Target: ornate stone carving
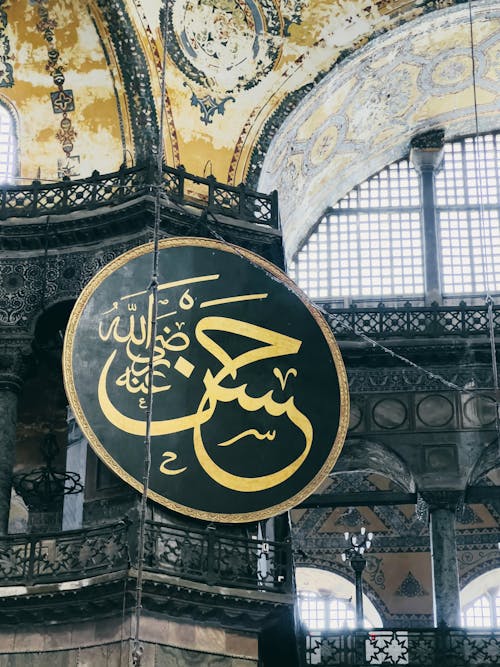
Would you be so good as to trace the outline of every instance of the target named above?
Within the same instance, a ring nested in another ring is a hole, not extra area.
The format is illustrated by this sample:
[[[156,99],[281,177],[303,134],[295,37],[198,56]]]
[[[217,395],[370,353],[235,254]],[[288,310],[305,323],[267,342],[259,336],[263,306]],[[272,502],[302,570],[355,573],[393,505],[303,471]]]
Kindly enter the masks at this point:
[[[421,493],[423,498],[428,505],[431,513],[436,510],[445,509],[456,512],[457,508],[462,504],[464,495],[463,491],[458,490],[442,489],[443,490],[421,491]]]
[[[436,377],[430,376],[420,370],[409,368],[376,368],[355,368],[349,369],[349,383],[351,393],[391,392],[408,391],[430,391],[443,390],[443,383]],[[444,377],[455,385],[463,387],[484,388],[492,388],[493,380],[491,364],[477,364],[476,365],[446,366],[432,367],[432,371]]]

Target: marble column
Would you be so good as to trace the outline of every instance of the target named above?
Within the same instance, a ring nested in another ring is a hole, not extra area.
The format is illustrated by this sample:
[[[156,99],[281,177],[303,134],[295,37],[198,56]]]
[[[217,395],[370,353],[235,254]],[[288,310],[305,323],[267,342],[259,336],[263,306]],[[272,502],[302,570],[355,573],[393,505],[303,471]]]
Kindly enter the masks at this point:
[[[68,438],[66,456],[66,470],[78,473],[80,476],[80,481],[83,487],[85,487],[87,460],[87,451],[88,443],[76,422],[72,409],[68,407],[68,414],[67,418],[68,428]],[[83,524],[84,490],[78,493],[64,496],[63,503],[63,507],[62,526],[63,530],[69,530],[81,528]]]
[[[442,162],[444,151],[443,147],[444,137],[444,131],[439,130],[415,136],[412,140],[410,157],[413,164],[420,177],[420,188],[422,207],[422,220],[423,224],[425,297],[426,303],[441,302],[442,294],[439,234],[436,213],[435,184],[435,176]]]
[[[10,509],[13,467],[15,462],[16,431],[17,419],[18,394],[21,387],[26,367],[26,360],[30,350],[30,345],[25,339],[17,340],[11,337],[7,339],[0,337],[0,535],[7,535]]]
[[[449,627],[460,627],[460,595],[458,565],[456,547],[455,516],[456,508],[461,496],[459,492],[451,491],[429,493],[424,497],[429,505],[430,537],[431,549],[434,611],[434,623],[436,627],[445,624]]]

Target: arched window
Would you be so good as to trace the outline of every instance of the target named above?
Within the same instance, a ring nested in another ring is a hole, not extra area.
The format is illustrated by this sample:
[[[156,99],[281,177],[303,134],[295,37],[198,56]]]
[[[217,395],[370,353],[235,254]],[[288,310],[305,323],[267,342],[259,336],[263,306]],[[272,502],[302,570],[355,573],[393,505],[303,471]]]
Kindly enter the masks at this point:
[[[424,297],[424,258],[421,195],[418,175],[407,159],[390,165],[355,188],[323,215],[315,231],[298,253],[290,268],[290,275],[313,299],[417,297]],[[500,293],[500,272],[497,267],[500,254],[500,133],[457,140],[446,144],[443,164],[436,176],[435,205],[438,240],[439,268],[444,296],[483,296],[487,293]]]
[[[461,592],[462,614],[462,622],[465,627],[480,628],[500,628],[500,567],[486,573],[480,576],[468,584]]]
[[[298,593],[298,601],[300,618],[309,631],[321,631],[355,627],[355,610],[351,599],[340,599],[332,595],[320,595],[319,593],[307,591],[303,591]]]
[[[301,620],[309,632],[317,632],[355,627],[355,587],[353,583],[343,577],[331,572],[315,568],[299,567],[296,571],[296,586],[298,593],[298,607]],[[382,627],[382,621],[372,602],[364,594],[363,601],[366,627]]]
[[[291,269],[291,275],[311,298],[378,296],[416,295],[423,293],[423,257],[418,176],[406,159],[387,167],[376,175],[355,188],[324,215],[316,230],[299,253]]]
[[[0,101],[0,184],[11,181],[16,172],[16,135],[14,118],[12,114],[5,104]]]

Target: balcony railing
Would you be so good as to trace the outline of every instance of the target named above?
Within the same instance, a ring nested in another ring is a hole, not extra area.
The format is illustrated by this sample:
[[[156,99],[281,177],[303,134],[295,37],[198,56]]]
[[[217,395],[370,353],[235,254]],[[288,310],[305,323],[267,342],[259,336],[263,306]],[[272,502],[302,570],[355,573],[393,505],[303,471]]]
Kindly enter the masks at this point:
[[[15,217],[26,218],[52,214],[63,214],[78,210],[95,208],[121,203],[153,192],[156,179],[153,165],[147,165],[142,167],[122,168],[118,172],[102,175],[96,171],[89,178],[74,180],[67,178],[58,183],[44,184],[36,180],[30,185],[1,185],[0,190],[0,220]],[[275,229],[279,228],[277,191],[267,194],[256,192],[241,185],[236,187],[221,183],[211,176],[204,178],[189,173],[182,167],[176,168],[164,166],[160,188],[174,202],[253,223],[258,223]]]
[[[500,665],[500,630],[479,630],[449,629],[445,627],[436,629],[410,630],[367,630],[320,633],[307,635],[305,650],[306,664],[322,667],[342,667],[346,666],[367,667],[374,665],[405,665],[409,667],[463,667]]]
[[[290,552],[288,544],[220,534],[214,529],[198,530],[177,528],[163,524],[148,522],[147,527],[147,556],[144,569],[182,577],[194,581],[203,581],[212,585],[235,586],[263,591],[286,592],[291,590]]]
[[[349,308],[335,308],[326,303],[318,302],[318,306],[329,315],[329,321],[336,337],[340,339],[357,339],[360,334],[376,339],[385,338],[417,338],[421,337],[434,338],[450,336],[461,337],[488,336],[490,326],[487,305],[468,305],[463,302],[456,306],[445,306],[433,305],[428,307],[405,305],[398,307],[387,307],[382,304],[375,308],[359,308],[354,305]],[[493,306],[493,327],[495,335],[500,335],[500,306]]]
[[[272,542],[225,534],[214,529],[190,529],[147,521],[145,547],[145,570],[170,575],[193,581],[200,581],[208,584],[275,592],[289,592],[291,588],[291,567],[290,544],[281,542]],[[126,569],[136,563],[137,525],[125,522],[96,528],[39,535],[13,535],[0,538],[0,598],[1,586],[28,585],[74,580]]]

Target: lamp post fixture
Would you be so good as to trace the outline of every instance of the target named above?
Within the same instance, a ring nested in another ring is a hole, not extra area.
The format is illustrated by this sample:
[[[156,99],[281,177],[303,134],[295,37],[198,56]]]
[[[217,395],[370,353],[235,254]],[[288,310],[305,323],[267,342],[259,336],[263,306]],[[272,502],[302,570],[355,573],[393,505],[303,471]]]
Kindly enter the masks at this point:
[[[344,535],[345,541],[350,545],[342,552],[341,557],[344,562],[348,561],[354,571],[355,575],[356,605],[356,628],[362,628],[364,623],[363,602],[362,574],[366,565],[366,560],[364,555],[371,547],[373,536],[371,532],[366,533],[364,525],[360,530],[359,534],[351,534],[345,531]]]

